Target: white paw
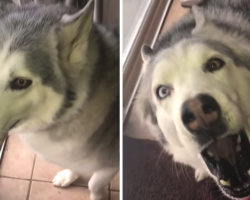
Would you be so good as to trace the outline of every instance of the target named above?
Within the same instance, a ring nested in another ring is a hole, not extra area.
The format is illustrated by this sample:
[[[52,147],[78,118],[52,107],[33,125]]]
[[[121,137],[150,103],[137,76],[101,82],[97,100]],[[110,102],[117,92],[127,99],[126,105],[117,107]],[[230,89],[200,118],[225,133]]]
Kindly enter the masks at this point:
[[[77,180],[78,176],[78,175],[70,170],[64,170],[57,173],[57,174],[53,180],[53,185],[59,187],[66,187],[70,185],[72,183]]]
[[[197,182],[199,182],[204,179],[208,176],[206,172],[199,170],[196,169],[195,172],[195,178]]]

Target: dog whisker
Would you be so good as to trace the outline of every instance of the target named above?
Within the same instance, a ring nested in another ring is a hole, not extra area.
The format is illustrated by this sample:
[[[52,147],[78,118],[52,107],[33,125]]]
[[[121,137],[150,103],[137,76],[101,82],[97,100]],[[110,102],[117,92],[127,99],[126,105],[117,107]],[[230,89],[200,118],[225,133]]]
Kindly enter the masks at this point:
[[[191,179],[187,171],[186,170],[186,166],[184,165],[182,165],[183,173],[187,178],[188,180],[192,180]]]
[[[177,168],[177,163],[175,161],[174,163],[176,174],[176,175],[179,181],[181,181],[180,176],[179,178],[179,174]]]
[[[158,164],[160,160],[161,156],[164,151],[164,148],[162,148],[162,149],[156,163],[155,167],[157,167]]]

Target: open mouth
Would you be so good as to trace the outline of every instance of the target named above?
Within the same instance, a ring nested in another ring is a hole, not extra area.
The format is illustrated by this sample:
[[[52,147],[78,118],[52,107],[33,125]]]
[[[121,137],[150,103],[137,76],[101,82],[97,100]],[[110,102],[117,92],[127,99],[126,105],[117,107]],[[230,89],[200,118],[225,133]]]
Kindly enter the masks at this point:
[[[211,144],[201,152],[202,157],[211,173],[216,176],[219,184],[222,190],[230,196],[236,198],[247,198],[250,194],[250,144],[247,136],[244,130],[242,130],[237,134],[231,135],[216,141]]]

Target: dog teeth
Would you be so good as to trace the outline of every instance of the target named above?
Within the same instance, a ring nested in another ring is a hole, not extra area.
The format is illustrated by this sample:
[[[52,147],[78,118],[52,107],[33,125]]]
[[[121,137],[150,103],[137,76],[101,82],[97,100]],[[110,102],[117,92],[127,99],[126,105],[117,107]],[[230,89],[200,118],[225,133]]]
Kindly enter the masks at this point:
[[[244,183],[243,186],[245,188],[249,187],[249,183]]]
[[[248,175],[250,175],[250,169],[246,172],[248,172]]]
[[[241,188],[235,188],[232,190],[237,191],[241,191],[243,189]]]
[[[220,181],[221,185],[226,186],[228,186],[229,188],[230,184],[229,182],[222,179]]]
[[[207,151],[207,154],[211,157],[213,157],[213,153],[209,151]]]
[[[237,141],[236,152],[240,152],[241,150],[241,144],[240,146],[241,141],[241,137],[239,134],[237,137]]]

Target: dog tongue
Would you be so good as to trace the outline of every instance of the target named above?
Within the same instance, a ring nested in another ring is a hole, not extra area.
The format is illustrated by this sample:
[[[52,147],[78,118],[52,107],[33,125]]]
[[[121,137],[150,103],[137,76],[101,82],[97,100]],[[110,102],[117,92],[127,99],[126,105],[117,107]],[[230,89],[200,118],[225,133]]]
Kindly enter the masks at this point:
[[[213,154],[216,159],[219,159],[219,157],[227,159],[233,163],[235,162],[234,158],[236,153],[235,147],[236,147],[235,141],[232,136],[227,136],[229,137],[224,138],[214,142],[214,143],[210,145],[207,149],[209,151]]]
[[[243,200],[250,200],[250,197],[247,198]]]

